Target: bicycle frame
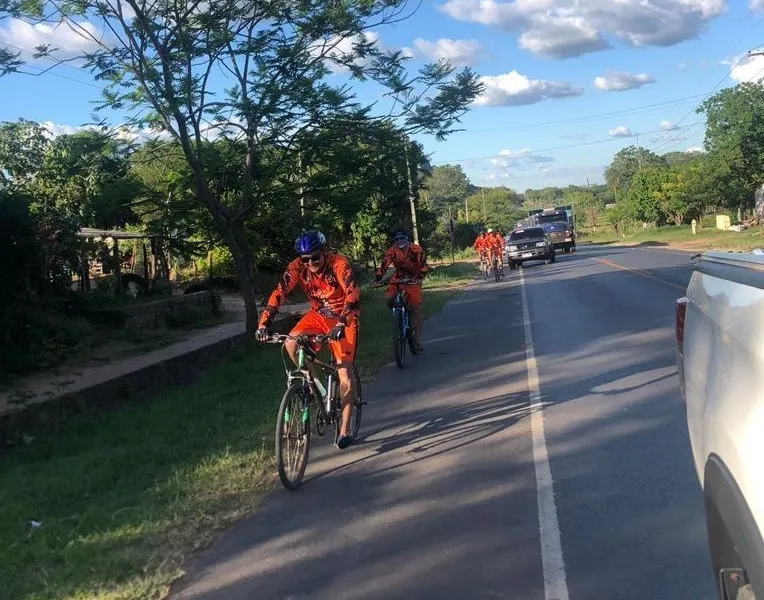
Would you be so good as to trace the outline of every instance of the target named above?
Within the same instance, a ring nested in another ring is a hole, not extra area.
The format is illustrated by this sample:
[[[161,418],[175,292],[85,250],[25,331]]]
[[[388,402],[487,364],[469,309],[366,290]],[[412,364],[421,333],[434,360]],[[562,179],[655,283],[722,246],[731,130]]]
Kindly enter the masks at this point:
[[[286,340],[290,339],[298,342],[297,347],[296,366],[292,368],[287,367],[286,358],[284,358],[284,366],[287,378],[287,388],[295,381],[302,381],[310,390],[311,394],[321,408],[325,417],[331,415],[335,388],[338,384],[337,367],[333,356],[331,356],[328,363],[320,359],[307,349],[308,342],[306,336],[297,336],[279,335],[272,338],[274,342],[281,343]],[[325,386],[320,378],[316,378],[307,366],[308,362],[320,368],[327,378],[327,385]],[[325,336],[313,336],[322,341]]]

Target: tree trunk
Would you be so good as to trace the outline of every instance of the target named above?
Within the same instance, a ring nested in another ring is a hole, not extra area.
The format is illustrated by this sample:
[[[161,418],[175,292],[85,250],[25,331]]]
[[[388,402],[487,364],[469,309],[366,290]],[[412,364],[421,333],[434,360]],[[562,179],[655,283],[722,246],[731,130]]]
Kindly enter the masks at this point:
[[[257,329],[259,314],[257,306],[257,299],[253,268],[252,252],[243,222],[239,221],[233,224],[225,233],[235,266],[245,307],[246,325],[246,333],[253,338]]]
[[[418,244],[419,240],[416,209],[413,183],[408,148],[408,141],[404,140],[404,151],[409,197],[410,208],[412,221],[413,237],[414,243]]]

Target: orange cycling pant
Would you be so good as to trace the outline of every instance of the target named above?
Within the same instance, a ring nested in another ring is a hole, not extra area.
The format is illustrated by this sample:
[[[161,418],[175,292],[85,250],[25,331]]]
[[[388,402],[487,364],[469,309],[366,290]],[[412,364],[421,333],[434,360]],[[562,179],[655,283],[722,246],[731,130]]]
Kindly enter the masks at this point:
[[[330,341],[328,346],[338,365],[353,363],[355,357],[358,337],[358,325],[354,324],[345,327],[344,336],[340,341]],[[327,317],[315,311],[308,311],[294,327],[290,333],[292,335],[306,334],[313,335],[328,334],[331,329],[339,323],[338,319]],[[315,352],[319,350],[319,347],[314,347]]]
[[[401,285],[401,289],[408,305],[411,309],[416,310],[422,305],[423,299],[421,286],[414,284]],[[391,284],[386,288],[385,297],[388,302],[390,302],[394,296],[396,291],[396,285]]]

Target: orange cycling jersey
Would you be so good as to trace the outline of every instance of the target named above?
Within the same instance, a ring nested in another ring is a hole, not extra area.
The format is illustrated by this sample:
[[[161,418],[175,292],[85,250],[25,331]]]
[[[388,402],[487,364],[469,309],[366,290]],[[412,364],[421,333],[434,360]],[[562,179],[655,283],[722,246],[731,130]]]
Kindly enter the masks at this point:
[[[395,272],[389,283],[395,283],[405,279],[421,279],[430,269],[426,262],[426,256],[422,247],[417,244],[412,243],[406,248],[401,248],[394,246],[388,249],[383,256],[382,262],[376,274],[378,280],[381,278],[391,264],[395,267]]]
[[[345,257],[335,253],[327,253],[326,264],[322,272],[313,274],[299,257],[290,263],[277,286],[270,297],[260,319],[260,327],[267,327],[286,298],[293,290],[298,283],[310,301],[312,310],[324,316],[337,320],[350,326],[356,326],[360,310],[360,295],[350,263]]]
[[[486,247],[487,239],[484,234],[477,235],[477,237],[473,245],[473,249],[480,254],[487,252],[487,245]]]
[[[490,235],[487,239],[487,243],[486,245],[492,252],[500,254],[502,253],[504,245],[504,240],[500,233],[495,233]]]

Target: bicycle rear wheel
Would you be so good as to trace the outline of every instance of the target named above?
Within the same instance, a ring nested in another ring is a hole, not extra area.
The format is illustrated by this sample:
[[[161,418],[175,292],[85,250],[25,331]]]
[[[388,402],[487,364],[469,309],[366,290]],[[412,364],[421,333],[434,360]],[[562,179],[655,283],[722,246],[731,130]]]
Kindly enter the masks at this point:
[[[276,438],[276,458],[279,477],[284,487],[290,490],[298,489],[304,475],[308,460],[310,445],[310,428],[309,399],[301,382],[293,382],[286,391],[282,399],[277,417]]]

